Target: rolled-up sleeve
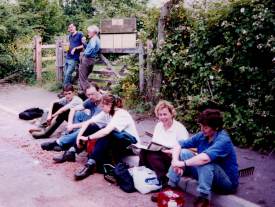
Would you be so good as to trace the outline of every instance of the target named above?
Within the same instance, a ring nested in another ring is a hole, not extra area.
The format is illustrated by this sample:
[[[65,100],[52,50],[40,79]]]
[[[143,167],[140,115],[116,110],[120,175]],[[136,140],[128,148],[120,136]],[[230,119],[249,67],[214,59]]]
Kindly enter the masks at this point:
[[[96,40],[95,39],[91,39],[87,45],[86,49],[85,49],[84,53],[86,56],[90,56],[91,54],[95,52],[96,48]]]
[[[205,153],[210,157],[211,161],[214,161],[219,158],[223,158],[227,156],[230,152],[231,147],[230,140],[218,140],[211,146],[202,152]]]

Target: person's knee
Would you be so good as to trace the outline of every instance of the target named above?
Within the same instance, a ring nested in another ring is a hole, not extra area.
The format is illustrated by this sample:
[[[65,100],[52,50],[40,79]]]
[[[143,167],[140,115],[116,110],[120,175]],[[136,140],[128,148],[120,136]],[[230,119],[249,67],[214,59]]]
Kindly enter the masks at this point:
[[[170,166],[169,170],[168,168],[168,172],[166,176],[169,178],[169,182],[172,183],[177,184],[179,181],[181,177],[182,176],[178,174],[174,171],[173,167]]]
[[[75,120],[81,120],[83,116],[83,112],[81,111],[76,111],[74,116]]]
[[[213,172],[214,170],[214,164],[213,163],[209,163],[207,164],[198,166],[197,168],[199,175],[200,173],[205,174],[209,172]]]

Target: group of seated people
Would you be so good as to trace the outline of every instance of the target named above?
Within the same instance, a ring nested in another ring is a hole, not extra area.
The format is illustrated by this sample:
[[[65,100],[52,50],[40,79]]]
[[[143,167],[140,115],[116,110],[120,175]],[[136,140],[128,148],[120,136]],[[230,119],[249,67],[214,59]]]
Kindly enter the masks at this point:
[[[139,165],[147,167],[156,172],[159,180],[164,188],[176,188],[180,180],[181,176],[190,176],[198,180],[198,196],[195,202],[195,206],[209,206],[209,201],[213,191],[227,194],[235,192],[238,186],[238,168],[236,154],[231,139],[227,133],[223,128],[223,118],[221,112],[216,109],[207,109],[200,113],[197,121],[200,127],[200,132],[190,137],[188,132],[183,124],[175,120],[176,114],[175,109],[171,103],[163,100],[158,103],[155,108],[155,114],[159,121],[155,127],[153,135],[152,142],[157,143],[167,148],[167,149],[159,151],[153,151],[142,149],[139,155]],[[87,161],[84,167],[76,171],[74,175],[75,180],[81,180],[92,174],[96,170],[102,169],[103,164],[112,162],[117,163],[121,162],[124,157],[132,153],[130,145],[136,145],[140,143],[140,139],[136,128],[135,121],[127,110],[123,108],[123,104],[121,98],[110,94],[101,94],[97,85],[91,84],[86,90],[87,100],[83,101],[75,95],[74,89],[72,85],[66,85],[63,90],[65,96],[57,101],[51,104],[47,119],[48,126],[45,129],[30,131],[34,138],[49,138],[65,119],[67,123],[66,129],[62,136],[53,141],[42,143],[40,147],[44,150],[64,151],[58,156],[53,157],[54,163],[73,162],[76,160],[76,155],[86,149],[86,143],[94,143],[93,149],[89,151]],[[156,200],[157,193],[152,195],[152,201]],[[192,148],[196,148],[196,152],[193,151]]]

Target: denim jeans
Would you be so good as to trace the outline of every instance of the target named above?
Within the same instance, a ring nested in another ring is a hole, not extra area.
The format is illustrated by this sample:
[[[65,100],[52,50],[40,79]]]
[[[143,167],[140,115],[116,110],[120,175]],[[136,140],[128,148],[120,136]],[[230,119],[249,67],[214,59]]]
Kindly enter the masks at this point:
[[[58,139],[58,143],[60,147],[64,150],[68,150],[70,147],[74,146],[74,145],[76,142],[77,137],[80,130],[81,129],[76,129],[78,130],[75,130],[70,133],[63,135]]]
[[[231,181],[224,171],[218,164],[213,163],[209,163],[204,165],[193,167],[186,167],[186,168],[184,172],[184,176],[188,176],[192,177],[197,180],[198,180],[198,185],[197,190],[200,195],[209,199],[211,198],[211,192],[214,191],[219,193],[226,194],[232,193],[237,189],[233,188]],[[175,173],[171,166],[166,176],[169,178],[169,185],[173,186],[177,186],[181,178],[181,176]],[[194,156],[194,154],[188,150],[184,149],[182,149],[180,155],[180,160],[185,160],[189,159]]]
[[[77,61],[73,59],[66,59],[64,70],[64,86],[70,84],[72,84],[72,73],[73,73],[78,62],[79,61]]]
[[[81,129],[76,129],[70,133],[68,133],[64,135],[59,138],[59,145],[65,150],[74,145],[76,141],[78,134],[80,130]],[[83,111],[77,111],[74,116],[73,123],[80,123],[88,120],[88,119],[92,117]]]
[[[86,113],[87,112],[81,111],[76,111],[76,112],[73,119],[73,123],[80,123],[86,121],[91,118],[91,115]]]

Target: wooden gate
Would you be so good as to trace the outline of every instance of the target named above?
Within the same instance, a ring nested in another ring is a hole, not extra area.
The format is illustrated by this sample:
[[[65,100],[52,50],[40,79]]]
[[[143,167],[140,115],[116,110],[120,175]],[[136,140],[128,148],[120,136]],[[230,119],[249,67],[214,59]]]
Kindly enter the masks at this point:
[[[102,46],[100,58],[107,66],[108,70],[101,71],[95,70],[92,72],[95,74],[101,74],[105,76],[115,75],[119,77],[119,74],[115,71],[110,63],[104,54],[138,54],[139,64],[139,88],[142,93],[144,89],[144,51],[142,43],[136,44],[136,18],[126,18],[124,19],[119,19],[103,20],[101,23],[101,33],[100,37]],[[64,38],[59,37],[54,44],[42,44],[42,40],[40,36],[34,36],[34,68],[36,75],[37,82],[42,80],[42,70],[43,72],[42,63],[44,61],[55,60],[56,72],[56,80],[62,82],[63,80],[63,72],[65,61],[65,53],[64,47],[68,45],[68,43],[63,41]],[[55,56],[47,57],[42,57],[42,49],[55,49]],[[98,82],[105,82],[109,80],[104,79],[92,79],[93,81]]]

